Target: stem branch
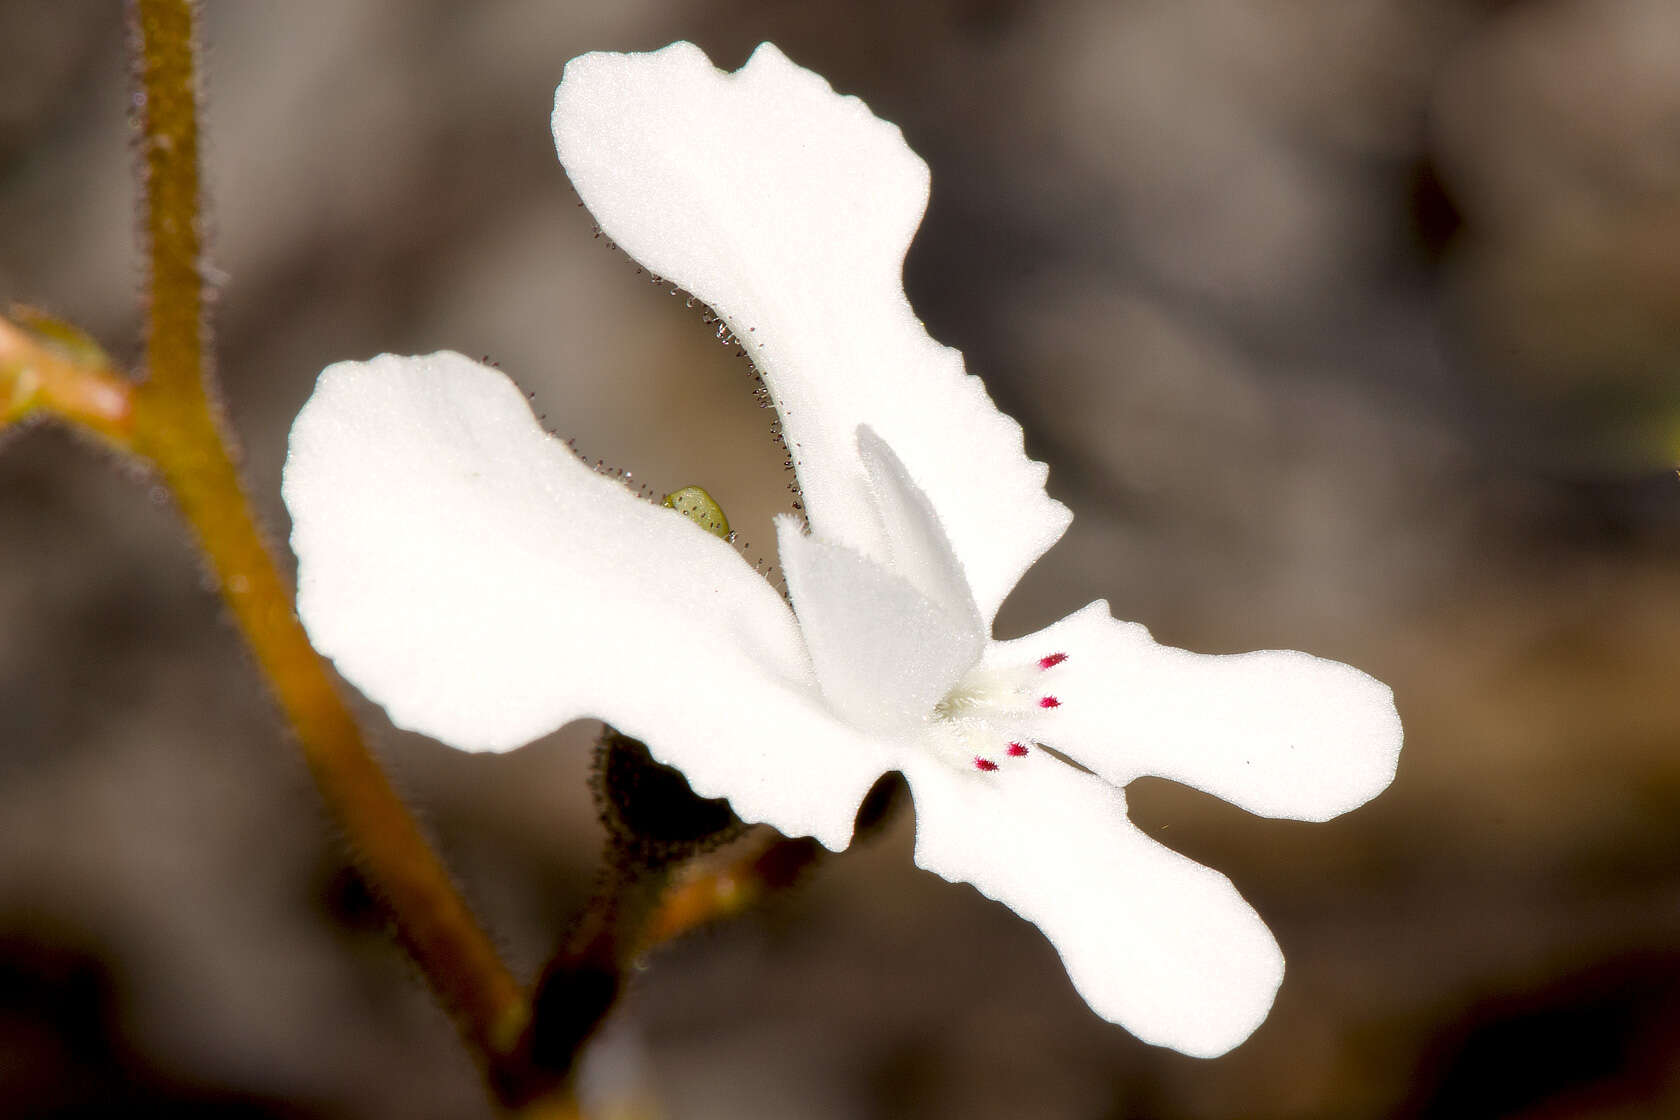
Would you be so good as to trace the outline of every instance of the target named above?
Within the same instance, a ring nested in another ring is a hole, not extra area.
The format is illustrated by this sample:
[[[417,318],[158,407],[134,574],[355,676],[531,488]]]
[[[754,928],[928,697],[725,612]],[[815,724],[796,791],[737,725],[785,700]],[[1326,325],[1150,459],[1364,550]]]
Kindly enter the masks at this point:
[[[0,317],[0,427],[39,414],[55,415],[69,420],[98,435],[114,448],[128,450],[132,440],[134,415],[134,384],[112,370],[103,355],[94,351],[79,352],[53,344],[52,340]],[[26,316],[14,310],[20,321]]]

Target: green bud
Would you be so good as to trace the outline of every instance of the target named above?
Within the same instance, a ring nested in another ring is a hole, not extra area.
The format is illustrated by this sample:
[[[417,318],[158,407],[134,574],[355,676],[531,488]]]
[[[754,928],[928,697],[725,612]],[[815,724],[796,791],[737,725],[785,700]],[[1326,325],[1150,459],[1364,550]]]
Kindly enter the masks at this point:
[[[727,540],[731,533],[729,522],[720,505],[700,486],[687,486],[664,496],[663,503],[717,537]]]

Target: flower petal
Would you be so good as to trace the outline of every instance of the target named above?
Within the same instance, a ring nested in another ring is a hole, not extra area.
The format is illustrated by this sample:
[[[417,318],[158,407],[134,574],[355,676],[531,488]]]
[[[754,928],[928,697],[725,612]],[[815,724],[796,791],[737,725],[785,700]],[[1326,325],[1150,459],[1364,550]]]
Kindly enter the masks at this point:
[[[902,261],[928,201],[928,171],[895,128],[764,43],[737,74],[722,73],[692,44],[679,43],[649,54],[591,54],[570,61],[557,93],[552,125],[558,153],[580,195],[605,232],[647,268],[686,287],[722,315],[758,367],[779,410],[814,531],[869,556],[881,556],[881,543],[853,433],[865,423],[896,449],[940,516],[986,623],[1025,570],[1064,532],[1071,514],[1042,491],[1047,469],[1025,457],[1020,426],[997,410],[978,380],[965,374],[961,354],[931,340],[902,293]]]
[[[912,760],[906,767],[916,811],[916,863],[953,881],[965,881],[1037,925],[1058,951],[1074,985],[1094,1011],[1149,1042],[1200,1057],[1215,1057],[1240,1043],[1264,1020],[1283,976],[1283,958],[1269,931],[1227,878],[1149,840],[1127,820],[1124,793],[1039,751],[996,772],[967,774],[930,760]]]
[[[1106,602],[1098,601],[1036,634],[990,647],[989,657],[1015,664],[1060,653],[1067,656],[1041,675],[1042,691],[1059,699],[1058,706],[1036,710],[1029,732],[1119,786],[1145,773],[1172,779],[1208,792],[1262,816],[1324,821],[1361,805],[1387,787],[1395,774],[1403,733],[1390,688],[1351,666],[1295,651],[1268,651],[1231,655],[1204,655],[1157,644],[1143,625],[1114,621]]]
[[[850,549],[806,533],[793,516],[777,518],[779,559],[822,692],[839,715],[853,725],[881,735],[918,733],[928,712],[981,656],[986,640],[969,619],[951,613],[895,573]]]
[[[830,717],[819,696],[793,617],[775,591],[726,544],[674,512],[636,498],[617,481],[596,474],[538,425],[521,393],[505,376],[456,353],[414,358],[389,356],[329,366],[293,427],[282,492],[293,518],[292,544],[299,558],[299,612],[317,648],[400,725],[470,750],[507,750],[579,717],[596,716],[645,741],[658,759],[681,768],[698,794],[729,797],[738,814],[841,848],[848,842],[856,806],[886,764],[877,746]]]
[[[925,493],[916,484],[895,452],[866,424],[857,429],[858,454],[866,472],[887,547],[886,566],[946,610],[982,641],[990,631],[980,616],[963,569]]]

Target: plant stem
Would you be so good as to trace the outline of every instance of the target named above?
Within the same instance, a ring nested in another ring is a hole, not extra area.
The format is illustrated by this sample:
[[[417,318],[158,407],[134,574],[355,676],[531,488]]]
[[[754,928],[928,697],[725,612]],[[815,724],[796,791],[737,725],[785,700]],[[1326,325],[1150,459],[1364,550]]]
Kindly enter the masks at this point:
[[[630,967],[640,951],[648,918],[656,911],[670,875],[668,866],[640,866],[609,856],[604,881],[539,977],[532,1000],[532,1019],[524,1042],[530,1066],[570,1077],[585,1044],[619,1001]]]
[[[788,888],[819,861],[823,852],[821,845],[809,837],[788,839],[766,832],[723,860],[703,858],[675,877],[648,918],[642,948],[650,948],[675,939],[703,925],[739,915],[773,893]]]
[[[191,0],[131,0],[147,264],[146,380],[135,391],[131,447],[165,479],[207,560],[240,630],[274,693],[323,796],[335,814],[371,886],[390,910],[406,948],[468,1041],[492,1068],[516,1045],[529,1015],[526,999],[449,879],[448,873],[372,755],[292,609],[292,597],[273,560],[237,475],[233,438],[212,398],[204,286],[198,150],[195,7]]]
[[[0,426],[40,415],[52,415],[71,420],[119,450],[131,449],[134,417],[134,384],[112,370],[103,356],[73,356],[43,338],[0,317]]]

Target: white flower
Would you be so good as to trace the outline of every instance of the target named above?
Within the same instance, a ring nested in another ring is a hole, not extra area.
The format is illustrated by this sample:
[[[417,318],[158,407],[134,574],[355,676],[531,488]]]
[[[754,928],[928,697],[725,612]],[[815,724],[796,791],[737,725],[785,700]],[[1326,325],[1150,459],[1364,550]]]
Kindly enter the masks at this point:
[[[1389,689],[1354,668],[1290,651],[1207,657],[1157,645],[1140,624],[1115,622],[1100,600],[1026,639],[992,641],[992,616],[1021,575],[1064,532],[1071,514],[1044,493],[1045,467],[1024,457],[1020,426],[997,410],[956,351],[930,340],[902,293],[901,261],[926,205],[929,173],[894,128],[765,44],[737,74],[717,72],[696,47],[683,42],[646,55],[591,54],[571,61],[556,95],[553,126],[561,161],[603,230],[647,268],[687,288],[721,314],[763,374],[794,457],[812,532],[784,516],[777,534],[792,607],[725,542],[591,470],[537,424],[521,394],[504,375],[452,353],[329,366],[293,428],[284,486],[300,568],[299,610],[317,647],[399,724],[468,750],[509,750],[579,717],[602,717],[684,772],[700,795],[727,796],[740,816],[845,848],[861,798],[883,772],[901,770],[914,793],[917,864],[1005,903],[1046,933],[1090,1007],[1150,1042],[1209,1057],[1240,1043],[1265,1017],[1282,976],[1283,958],[1266,928],[1225,877],[1149,840],[1128,822],[1123,787],[1140,774],[1176,779],[1263,815],[1322,821],[1360,805],[1391,782],[1402,736]]]

